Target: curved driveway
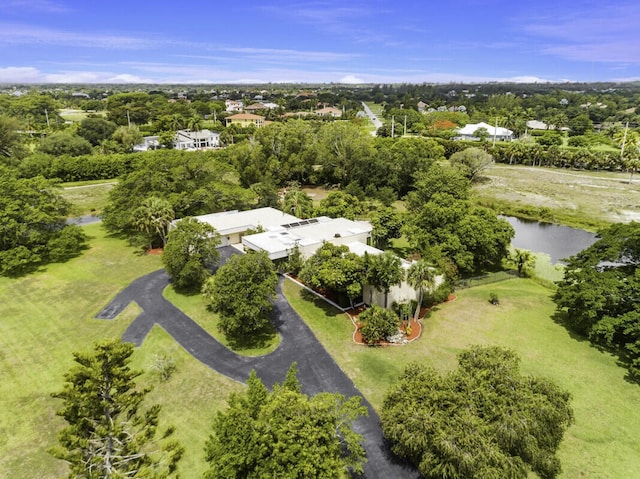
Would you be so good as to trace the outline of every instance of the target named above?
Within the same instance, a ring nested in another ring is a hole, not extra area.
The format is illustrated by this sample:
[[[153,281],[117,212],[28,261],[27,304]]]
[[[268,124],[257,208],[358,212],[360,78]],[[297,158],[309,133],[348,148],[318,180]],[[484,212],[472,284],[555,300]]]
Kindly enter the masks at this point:
[[[268,387],[272,387],[274,383],[283,381],[292,362],[297,362],[299,379],[304,393],[312,395],[324,391],[341,393],[346,397],[361,395],[352,382],[344,373],[285,299],[281,291],[282,278],[279,283],[272,320],[281,338],[280,346],[272,353],[259,357],[249,357],[239,356],[221,344],[196,323],[163,297],[162,292],[169,283],[169,277],[163,269],[137,279],[115,297],[96,317],[102,319],[114,319],[130,302],[135,301],[143,312],[132,322],[123,335],[123,340],[140,345],[155,324],[159,325],[193,356],[212,369],[240,382],[245,382],[251,370],[255,369],[257,374]],[[353,428],[363,436],[368,460],[364,466],[364,478],[416,478],[420,476],[413,467],[399,462],[393,458],[383,438],[378,415],[363,397],[363,404],[368,408],[369,416],[358,420]]]

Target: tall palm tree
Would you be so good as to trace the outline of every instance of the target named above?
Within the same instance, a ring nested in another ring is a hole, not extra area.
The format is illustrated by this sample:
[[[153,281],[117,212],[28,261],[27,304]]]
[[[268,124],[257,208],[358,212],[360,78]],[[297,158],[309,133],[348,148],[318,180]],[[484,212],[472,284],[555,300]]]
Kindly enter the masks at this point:
[[[168,233],[168,229],[171,222],[175,217],[175,213],[169,201],[153,196],[145,199],[139,207],[134,210],[132,214],[134,227],[147,235],[150,250],[152,246],[154,234],[161,239],[163,247],[165,246]]]
[[[411,286],[418,292],[417,306],[414,315],[415,322],[419,319],[419,315],[425,291],[433,288],[435,284],[435,270],[424,259],[420,259],[412,264],[409,269],[407,275],[407,283]]]
[[[283,210],[299,218],[303,219],[311,217],[313,214],[313,201],[305,192],[299,189],[292,189],[285,193]]]

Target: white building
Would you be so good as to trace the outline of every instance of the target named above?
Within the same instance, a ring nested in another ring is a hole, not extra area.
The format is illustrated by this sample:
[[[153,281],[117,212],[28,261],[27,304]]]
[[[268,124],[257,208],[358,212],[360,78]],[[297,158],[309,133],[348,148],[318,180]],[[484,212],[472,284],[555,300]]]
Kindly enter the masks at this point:
[[[215,148],[220,146],[220,134],[217,132],[213,132],[207,129],[197,131],[185,130],[178,130],[174,138],[173,145],[176,150],[194,150],[210,148]]]
[[[480,138],[476,135],[479,129],[483,129],[487,131],[487,140],[508,141],[513,140],[513,131],[502,127],[495,127],[483,122],[475,124],[468,124],[465,126],[456,130],[457,136],[453,139],[464,140],[479,140]]]

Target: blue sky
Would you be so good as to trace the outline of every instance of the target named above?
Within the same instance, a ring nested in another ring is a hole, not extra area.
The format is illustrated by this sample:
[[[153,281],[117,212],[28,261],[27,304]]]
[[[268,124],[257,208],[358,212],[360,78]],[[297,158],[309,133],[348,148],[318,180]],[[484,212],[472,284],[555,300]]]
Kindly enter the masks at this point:
[[[640,80],[640,1],[628,1],[538,0],[534,1],[502,0],[293,1],[213,0],[165,1],[109,0],[0,0],[0,82],[83,82],[224,83],[269,82],[358,83],[516,81],[617,81]]]

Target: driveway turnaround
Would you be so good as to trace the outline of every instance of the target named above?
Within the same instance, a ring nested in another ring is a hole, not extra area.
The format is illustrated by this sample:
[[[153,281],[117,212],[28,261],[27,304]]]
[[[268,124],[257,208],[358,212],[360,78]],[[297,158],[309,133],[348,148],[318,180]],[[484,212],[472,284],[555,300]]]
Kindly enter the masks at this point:
[[[238,355],[222,345],[196,323],[163,297],[162,292],[169,283],[169,277],[163,269],[137,279],[115,297],[96,317],[102,319],[113,319],[134,300],[142,310],[124,333],[122,340],[140,345],[155,324],[161,326],[185,349],[197,359],[212,369],[240,382],[245,382],[251,370],[255,370],[257,374],[268,387],[283,381],[292,362],[297,362],[298,376],[303,392],[310,395],[325,391],[341,393],[346,397],[361,396],[353,383],[339,367],[284,297],[281,291],[282,277],[279,282],[272,320],[281,338],[280,346],[270,354],[259,357],[246,357]],[[364,466],[364,478],[418,478],[419,474],[413,466],[399,461],[393,456],[383,438],[379,417],[365,398],[362,403],[368,408],[369,416],[359,419],[353,428],[364,437],[364,445],[368,459]]]

